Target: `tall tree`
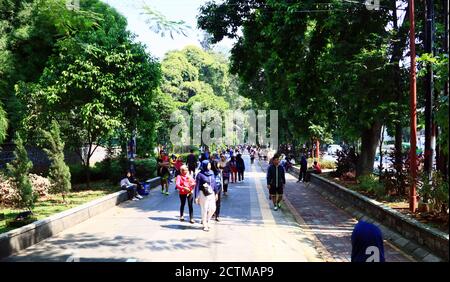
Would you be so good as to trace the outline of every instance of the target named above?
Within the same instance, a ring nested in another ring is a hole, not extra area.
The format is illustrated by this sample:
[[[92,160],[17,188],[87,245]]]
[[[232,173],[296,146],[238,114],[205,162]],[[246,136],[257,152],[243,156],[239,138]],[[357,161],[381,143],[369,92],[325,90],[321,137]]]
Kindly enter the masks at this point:
[[[61,138],[60,128],[57,122],[53,121],[51,124],[49,131],[41,130],[41,132],[45,140],[44,150],[50,158],[51,164],[49,172],[49,176],[51,180],[52,184],[51,192],[61,194],[64,202],[66,201],[65,197],[67,193],[71,190],[71,176],[69,168],[64,161],[64,143]]]

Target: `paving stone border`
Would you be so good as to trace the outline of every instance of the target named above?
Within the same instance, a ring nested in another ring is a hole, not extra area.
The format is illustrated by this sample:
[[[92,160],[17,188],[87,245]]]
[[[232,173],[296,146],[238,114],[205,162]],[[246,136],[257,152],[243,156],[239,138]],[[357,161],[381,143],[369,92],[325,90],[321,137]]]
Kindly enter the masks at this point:
[[[53,215],[47,218],[40,220],[28,225],[0,234],[0,258],[4,258],[29,247],[43,240],[53,236],[88,219],[93,217],[129,199],[126,191],[120,191],[92,201],[71,209]],[[160,176],[147,181],[152,189],[160,185]]]
[[[426,225],[417,221],[379,202],[358,193],[318,175],[311,174],[311,183],[316,184],[310,186],[318,192],[324,197],[351,214],[358,220],[364,220],[378,226],[382,231],[385,238],[398,248],[420,261],[432,262],[449,260],[449,234],[443,232],[435,228]],[[293,167],[291,174],[298,176],[298,168]]]

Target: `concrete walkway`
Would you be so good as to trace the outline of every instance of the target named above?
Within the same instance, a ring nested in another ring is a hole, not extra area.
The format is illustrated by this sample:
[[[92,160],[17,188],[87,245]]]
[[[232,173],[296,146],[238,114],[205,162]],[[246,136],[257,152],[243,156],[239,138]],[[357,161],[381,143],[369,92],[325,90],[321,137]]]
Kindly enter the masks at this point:
[[[179,199],[172,183],[170,190],[171,194],[167,196],[161,194],[159,188],[153,190],[146,199],[136,202],[128,201],[78,225],[6,259],[6,261],[165,261],[311,261],[322,261],[317,238],[307,230],[301,227],[285,206],[281,211],[273,211],[269,205],[268,194],[265,183],[265,174],[257,162],[251,166],[246,155],[245,157],[247,170],[244,182],[229,185],[229,196],[222,198],[221,222],[213,222],[211,230],[207,232],[203,231],[199,222],[200,206],[194,205],[196,224],[178,221],[179,211]],[[188,212],[186,207],[185,219]]]

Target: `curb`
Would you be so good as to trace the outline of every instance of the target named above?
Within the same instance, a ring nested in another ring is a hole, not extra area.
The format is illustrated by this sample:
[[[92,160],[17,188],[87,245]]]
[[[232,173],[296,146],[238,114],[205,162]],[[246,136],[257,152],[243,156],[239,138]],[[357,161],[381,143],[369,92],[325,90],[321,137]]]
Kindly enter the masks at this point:
[[[119,204],[128,200],[128,196],[126,191],[120,191],[107,195],[71,209],[55,214],[51,216],[5,233],[0,234],[0,259],[7,257],[40,242],[61,232],[67,229],[85,221]],[[152,189],[160,184],[160,178],[157,177],[147,181]]]

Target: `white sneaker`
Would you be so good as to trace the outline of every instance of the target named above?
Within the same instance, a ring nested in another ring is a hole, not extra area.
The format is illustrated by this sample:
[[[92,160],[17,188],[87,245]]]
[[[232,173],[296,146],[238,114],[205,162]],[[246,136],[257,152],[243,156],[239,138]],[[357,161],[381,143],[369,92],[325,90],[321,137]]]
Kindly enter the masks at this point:
[[[135,196],[139,199],[143,199],[143,196],[139,195]]]
[[[208,227],[204,227],[203,230],[204,231],[209,231],[209,228]]]
[[[135,197],[131,200],[135,201],[139,201],[140,200],[136,197]]]

